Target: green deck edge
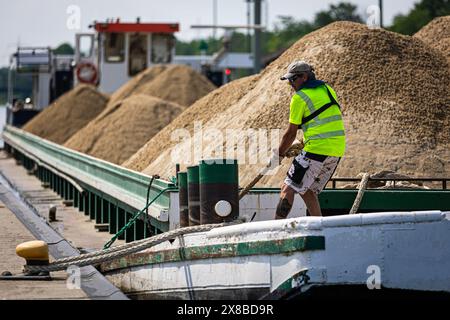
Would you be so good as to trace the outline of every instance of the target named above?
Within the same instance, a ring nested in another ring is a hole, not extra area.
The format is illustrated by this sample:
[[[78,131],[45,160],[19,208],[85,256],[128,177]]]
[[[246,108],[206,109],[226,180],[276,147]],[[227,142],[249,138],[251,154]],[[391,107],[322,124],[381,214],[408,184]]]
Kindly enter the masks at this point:
[[[256,241],[227,244],[222,244],[199,246],[158,251],[159,252],[149,252],[139,253],[115,260],[111,262],[102,264],[101,271],[109,271],[126,268],[139,266],[172,262],[177,262],[185,260],[195,260],[215,258],[222,258],[257,255],[282,254],[288,254],[300,251],[321,250],[325,250],[325,236],[302,236],[293,238],[276,240]]]
[[[397,210],[404,211],[431,210],[439,210],[443,211],[450,210],[450,190],[366,190],[360,205],[359,212],[376,211],[393,211]],[[320,205],[323,210],[332,209],[347,209],[351,208],[357,194],[357,190],[324,190],[319,196]]]
[[[127,194],[132,195],[136,198],[141,199],[145,202],[148,185],[151,179],[151,176],[146,175],[81,153],[67,148],[52,142],[44,139],[20,129],[9,126],[5,126],[3,133],[4,140],[8,143],[12,143],[13,148],[23,149],[38,157],[43,162],[52,166],[55,162],[62,162],[76,170],[82,171],[94,181],[99,182],[106,182]],[[155,179],[150,192],[150,199],[167,187],[176,187],[172,183],[159,179]],[[168,209],[170,205],[169,192],[160,197],[155,204],[163,208]],[[85,184],[74,175],[69,172],[64,172],[79,183]],[[31,150],[36,150],[40,153],[39,157]],[[134,208],[138,210],[143,208]],[[17,141],[17,145],[13,141]],[[95,188],[95,185],[90,186]]]

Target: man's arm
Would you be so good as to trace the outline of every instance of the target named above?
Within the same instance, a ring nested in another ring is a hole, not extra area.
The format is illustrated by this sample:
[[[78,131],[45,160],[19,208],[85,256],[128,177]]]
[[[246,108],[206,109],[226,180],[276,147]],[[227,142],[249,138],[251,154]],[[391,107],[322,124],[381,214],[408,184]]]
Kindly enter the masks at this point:
[[[286,153],[296,138],[297,135],[298,125],[289,122],[289,126],[285,132],[280,143],[278,150],[279,155],[284,157]]]

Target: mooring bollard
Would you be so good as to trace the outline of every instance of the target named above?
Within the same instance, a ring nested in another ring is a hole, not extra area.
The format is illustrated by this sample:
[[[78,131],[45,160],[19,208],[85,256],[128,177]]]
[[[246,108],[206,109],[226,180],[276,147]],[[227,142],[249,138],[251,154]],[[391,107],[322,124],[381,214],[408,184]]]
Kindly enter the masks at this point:
[[[57,220],[56,217],[57,207],[55,205],[51,205],[53,206],[50,206],[49,210],[48,217],[49,222],[53,222]]]
[[[179,191],[179,196],[180,218],[180,227],[185,227],[189,226],[189,221],[188,198],[188,189],[187,176],[187,172],[178,172],[178,179],[177,179]]]
[[[199,182],[199,166],[191,166],[187,168],[188,197],[188,203],[189,221],[189,225],[191,226],[200,224],[200,205]]]
[[[200,162],[199,167],[200,201],[200,223],[205,224],[227,222],[235,220],[239,215],[239,198],[238,165],[237,160],[231,159],[213,159],[209,160],[204,160]]]
[[[35,241],[30,241],[19,244],[16,248],[16,254],[26,260],[26,265],[49,265],[49,259],[48,246],[46,242],[38,240],[33,240]],[[42,274],[41,272],[31,273],[33,272],[26,273],[29,275]]]

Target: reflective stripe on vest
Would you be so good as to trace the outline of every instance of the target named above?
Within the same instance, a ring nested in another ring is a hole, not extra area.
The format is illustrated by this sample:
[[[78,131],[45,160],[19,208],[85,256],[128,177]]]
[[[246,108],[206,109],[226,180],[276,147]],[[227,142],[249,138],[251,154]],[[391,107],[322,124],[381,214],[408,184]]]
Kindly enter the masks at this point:
[[[307,140],[313,140],[330,138],[332,137],[345,136],[345,131],[341,130],[335,130],[327,132],[320,132],[319,126],[333,122],[342,121],[342,116],[343,115],[339,114],[320,119],[319,120],[317,116],[309,121],[303,125],[301,127]],[[317,109],[314,105],[311,98],[304,92],[300,89],[297,93],[303,100],[306,104],[311,115],[312,114],[323,106],[317,106]],[[337,106],[339,109],[339,105],[331,93],[325,83],[324,85],[327,90],[327,96],[331,99],[331,103],[335,102],[337,104],[333,104],[333,106]],[[315,131],[319,130],[319,133],[314,134],[310,136],[311,132],[307,129],[312,129],[313,127]]]
[[[298,91],[297,94],[304,100],[307,105],[308,109],[309,109],[310,113],[313,113],[316,109],[315,110],[314,105],[310,98],[303,92],[302,91]]]
[[[332,122],[342,120],[342,116],[340,115],[336,115],[328,117],[322,119],[318,119],[308,123],[302,126],[302,130],[305,131],[309,128],[312,127],[316,127],[316,126]]]
[[[310,137],[307,139],[309,140],[324,139],[332,137],[340,136],[344,136],[345,134],[346,133],[342,130],[337,130],[339,131],[333,131],[320,134],[317,134]]]

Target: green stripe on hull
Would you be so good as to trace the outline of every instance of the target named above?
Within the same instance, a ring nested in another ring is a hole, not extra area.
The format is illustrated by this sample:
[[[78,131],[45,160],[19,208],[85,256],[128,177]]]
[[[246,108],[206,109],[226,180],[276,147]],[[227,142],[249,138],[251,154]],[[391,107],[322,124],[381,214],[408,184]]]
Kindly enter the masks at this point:
[[[287,254],[300,251],[321,250],[325,250],[325,237],[321,236],[305,236],[279,240],[257,241],[236,243],[232,244],[221,244],[200,246],[167,250],[156,252],[139,253],[115,260],[109,263],[102,264],[102,271],[108,271],[131,267],[188,260],[196,260],[214,258],[222,258],[257,255],[282,254]]]

